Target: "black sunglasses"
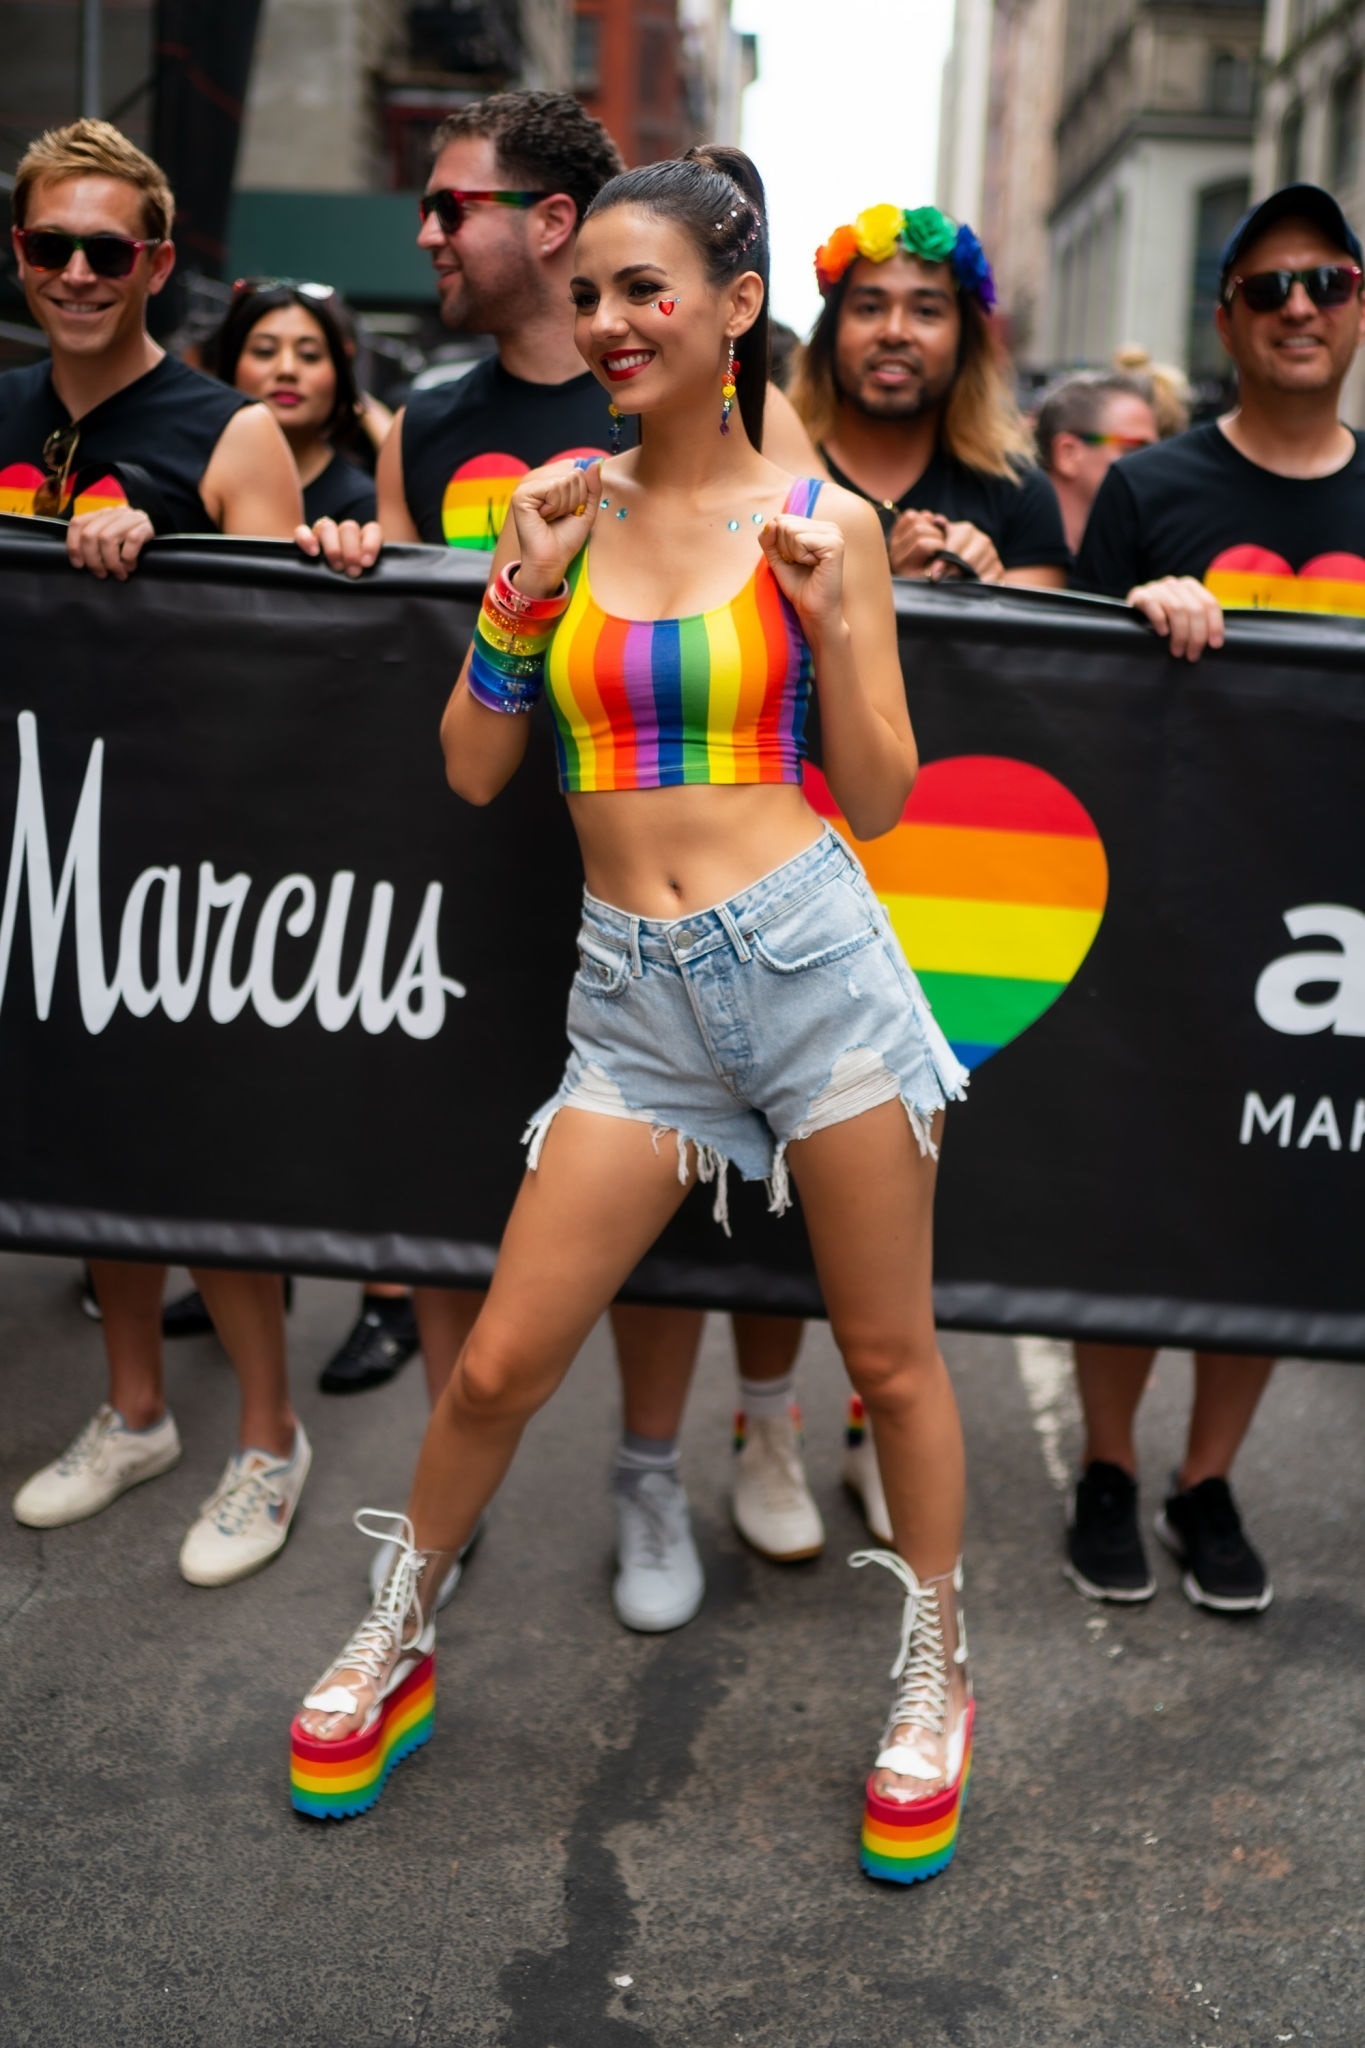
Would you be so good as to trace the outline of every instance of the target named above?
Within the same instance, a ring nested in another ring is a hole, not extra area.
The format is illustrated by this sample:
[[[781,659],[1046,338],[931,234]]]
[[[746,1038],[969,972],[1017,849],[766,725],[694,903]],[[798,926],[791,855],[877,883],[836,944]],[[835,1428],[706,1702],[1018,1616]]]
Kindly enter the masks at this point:
[[[162,238],[132,239],[109,233],[101,233],[84,237],[57,230],[19,229],[15,231],[25,260],[33,269],[57,273],[66,269],[77,250],[81,250],[92,273],[104,279],[122,279],[130,275],[141,251],[159,246]]]
[[[1355,264],[1313,266],[1305,269],[1275,269],[1246,276],[1234,275],[1228,282],[1224,295],[1225,303],[1230,304],[1235,293],[1240,290],[1246,306],[1255,313],[1268,313],[1280,310],[1287,304],[1295,284],[1301,283],[1313,305],[1320,309],[1335,309],[1344,306],[1358,293],[1365,273]]]
[[[468,206],[475,201],[525,209],[549,195],[542,191],[488,190],[459,190],[449,188],[423,193],[418,202],[423,223],[434,213],[443,232],[452,237],[461,227]]]

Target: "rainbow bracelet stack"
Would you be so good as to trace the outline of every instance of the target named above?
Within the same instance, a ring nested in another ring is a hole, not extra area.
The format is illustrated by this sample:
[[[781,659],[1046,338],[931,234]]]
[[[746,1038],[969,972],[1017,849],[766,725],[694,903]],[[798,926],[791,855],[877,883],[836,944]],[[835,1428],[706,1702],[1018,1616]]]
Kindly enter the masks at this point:
[[[568,582],[551,598],[534,598],[516,589],[512,579],[521,564],[515,562],[494,577],[485,592],[477,625],[467,678],[469,693],[484,707],[501,713],[522,714],[531,711],[543,692],[545,660],[556,623],[569,604]]]

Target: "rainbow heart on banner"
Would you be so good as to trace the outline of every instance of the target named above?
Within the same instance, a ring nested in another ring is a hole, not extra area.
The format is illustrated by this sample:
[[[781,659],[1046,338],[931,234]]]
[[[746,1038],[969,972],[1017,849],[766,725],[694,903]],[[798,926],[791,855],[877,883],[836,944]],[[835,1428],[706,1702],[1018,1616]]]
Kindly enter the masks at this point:
[[[1103,921],[1109,874],[1102,840],[1089,814],[1065,786],[1039,768],[1005,757],[964,755],[924,766],[898,826],[876,841],[855,843],[820,772],[808,766],[804,790],[813,807],[851,841],[958,1058],[973,1069],[1029,1028],[1050,1008],[1079,970]]]

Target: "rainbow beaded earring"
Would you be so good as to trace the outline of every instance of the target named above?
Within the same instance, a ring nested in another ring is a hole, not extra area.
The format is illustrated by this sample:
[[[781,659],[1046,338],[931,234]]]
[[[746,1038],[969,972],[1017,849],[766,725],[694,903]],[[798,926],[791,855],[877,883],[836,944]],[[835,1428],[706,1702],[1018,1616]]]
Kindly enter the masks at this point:
[[[729,358],[722,385],[722,402],[720,424],[720,432],[727,435],[729,431],[729,420],[736,394],[739,365],[733,341],[729,348]]]
[[[622,441],[622,414],[614,402],[609,402],[608,410],[610,419],[609,434],[610,453],[614,456],[621,453]]]

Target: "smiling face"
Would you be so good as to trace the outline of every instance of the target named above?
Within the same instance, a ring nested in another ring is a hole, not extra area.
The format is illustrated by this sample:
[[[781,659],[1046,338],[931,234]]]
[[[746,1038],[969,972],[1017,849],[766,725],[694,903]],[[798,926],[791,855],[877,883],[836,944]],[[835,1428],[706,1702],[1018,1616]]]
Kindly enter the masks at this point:
[[[162,289],[174,265],[174,250],[169,241],[138,252],[129,276],[111,279],[96,276],[79,248],[62,271],[39,271],[28,265],[16,240],[16,254],[29,311],[48,336],[55,352],[89,358],[116,348],[143,333],[146,298]],[[29,195],[24,222],[25,230],[52,229],[82,238],[104,233],[141,241],[148,236],[142,194],[123,179],[100,175],[36,182]]]
[[[1323,392],[1341,384],[1365,331],[1365,308],[1359,294],[1338,308],[1316,308],[1301,282],[1295,282],[1285,305],[1276,312],[1256,313],[1246,305],[1241,290],[1216,311],[1218,330],[1245,383],[1281,394]],[[1240,255],[1232,274],[1246,277],[1272,270],[1294,270],[1348,263],[1354,260],[1318,227],[1307,220],[1284,219],[1263,234]]]
[[[234,382],[236,389],[267,404],[288,436],[309,439],[323,433],[336,403],[337,376],[320,323],[300,305],[290,304],[268,311],[250,328],[236,367]]]
[[[719,288],[708,280],[700,252],[685,229],[638,206],[619,205],[587,221],[578,236],[571,289],[575,311],[575,341],[582,357],[622,412],[639,413],[676,403],[715,402],[730,339],[748,330],[761,307],[763,287],[755,273],[747,272]]]
[[[906,420],[940,405],[951,389],[956,374],[962,321],[948,264],[930,264],[904,253],[878,263],[860,257],[849,267],[840,305],[834,350],[835,380],[841,399],[873,419]]]
[[[538,268],[530,237],[530,215],[526,209],[476,201],[469,206],[454,236],[447,236],[434,212],[422,223],[417,244],[429,253],[435,273],[442,323],[453,330],[471,333],[502,333],[538,304]],[[502,190],[520,183],[503,174],[492,139],[470,135],[450,142],[435,160],[425,190]]]

